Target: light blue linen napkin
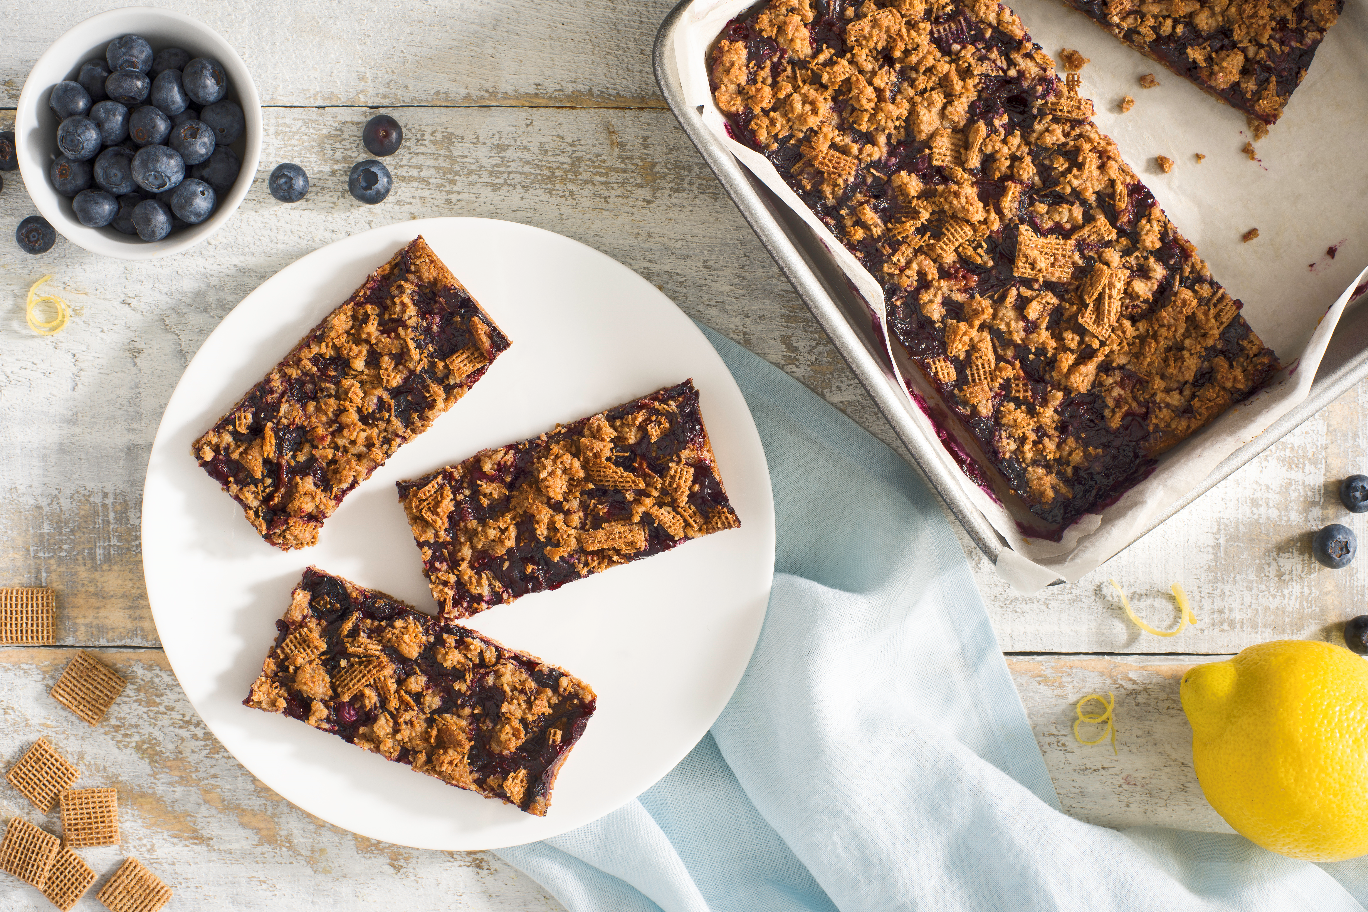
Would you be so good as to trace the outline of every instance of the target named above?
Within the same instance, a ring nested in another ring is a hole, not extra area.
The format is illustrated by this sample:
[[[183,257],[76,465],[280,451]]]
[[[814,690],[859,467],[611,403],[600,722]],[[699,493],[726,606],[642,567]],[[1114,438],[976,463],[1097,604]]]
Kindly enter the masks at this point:
[[[497,852],[539,882],[572,912],[741,912],[935,910],[1300,910],[1361,910],[1368,895],[1368,863],[1319,866],[1287,860],[1234,836],[1147,828],[1123,833],[1077,821],[1063,814],[965,559],[932,492],[900,457],[787,375],[716,333],[705,330],[740,385],[760,431],[772,477],[778,534],[774,586],[760,642],[736,693],[708,736],[668,775],[634,802],[561,837]]]

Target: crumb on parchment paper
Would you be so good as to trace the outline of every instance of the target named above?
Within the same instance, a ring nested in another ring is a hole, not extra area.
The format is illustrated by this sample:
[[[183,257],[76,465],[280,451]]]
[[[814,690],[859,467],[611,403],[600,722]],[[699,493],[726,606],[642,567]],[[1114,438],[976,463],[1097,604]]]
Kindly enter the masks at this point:
[[[1247,243],[1259,237],[1259,230],[1256,228],[1252,228],[1247,231],[1241,236],[1244,243]]]
[[[1255,142],[1262,140],[1269,134],[1269,126],[1256,118],[1251,116],[1247,118],[1247,124],[1253,136]]]
[[[1139,83],[1142,88],[1152,88],[1157,86],[1160,84],[1156,77],[1151,73],[1143,75],[1139,79]]]
[[[1200,163],[1204,160],[1206,156],[1201,153],[1195,153],[1194,156],[1196,163]]]
[[[1156,157],[1156,162],[1161,170],[1165,173],[1170,173],[1173,169],[1174,165],[1174,161],[1166,156],[1160,155]]]
[[[1067,48],[1062,48],[1060,52],[1060,59],[1066,72],[1077,72],[1090,62],[1090,58],[1084,57],[1079,51]]]
[[[1129,112],[1135,104],[1135,99],[1129,95],[1125,95],[1120,101],[1118,105],[1119,111],[1123,113]]]
[[[1257,160],[1256,150],[1252,142],[1247,141],[1241,150],[1252,162]]]

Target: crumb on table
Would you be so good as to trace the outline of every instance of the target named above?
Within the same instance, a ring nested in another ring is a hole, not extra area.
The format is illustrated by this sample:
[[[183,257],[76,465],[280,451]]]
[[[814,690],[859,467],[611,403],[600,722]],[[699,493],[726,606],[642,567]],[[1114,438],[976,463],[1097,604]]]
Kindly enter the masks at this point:
[[[1252,116],[1247,117],[1247,124],[1253,136],[1253,140],[1257,142],[1265,138],[1269,132],[1269,128],[1267,124]]]
[[[1259,237],[1259,230],[1256,228],[1251,228],[1242,235],[1242,242],[1247,243]]]
[[[1252,142],[1247,141],[1242,148],[1242,151],[1252,162],[1257,160],[1256,150]]]
[[[1130,95],[1124,95],[1118,106],[1121,113],[1129,112],[1133,107],[1135,103],[1135,99]]]
[[[1144,75],[1139,78],[1139,83],[1142,88],[1150,88],[1158,86],[1159,82],[1152,72]]]
[[[1081,70],[1084,66],[1090,62],[1089,58],[1083,56],[1079,51],[1067,48],[1063,48],[1060,52],[1060,59],[1066,72],[1076,72]]]
[[[1156,157],[1156,162],[1161,170],[1165,173],[1171,172],[1174,166],[1174,161],[1166,156],[1160,155]]]
[[[1204,160],[1206,156],[1201,153],[1194,153],[1195,162],[1200,164]]]

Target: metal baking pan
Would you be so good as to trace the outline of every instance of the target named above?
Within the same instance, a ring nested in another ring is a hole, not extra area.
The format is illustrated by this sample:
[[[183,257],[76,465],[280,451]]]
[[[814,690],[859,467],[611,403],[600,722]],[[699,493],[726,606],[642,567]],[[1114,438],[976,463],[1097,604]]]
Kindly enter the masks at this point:
[[[910,418],[915,407],[886,366],[882,344],[871,323],[867,306],[852,293],[845,277],[814,233],[743,167],[703,123],[700,110],[686,105],[676,65],[675,35],[692,0],[684,0],[671,11],[659,29],[653,51],[654,75],[668,106],[741,213],[882,412],[906,448],[906,454],[987,558],[995,563],[1006,544],[974,504],[965,497],[950,471],[937,456],[942,444],[926,435]],[[1337,326],[1307,398],[1218,465],[1197,487],[1131,541],[1154,529],[1329,404],[1368,373],[1368,308],[1350,303]]]

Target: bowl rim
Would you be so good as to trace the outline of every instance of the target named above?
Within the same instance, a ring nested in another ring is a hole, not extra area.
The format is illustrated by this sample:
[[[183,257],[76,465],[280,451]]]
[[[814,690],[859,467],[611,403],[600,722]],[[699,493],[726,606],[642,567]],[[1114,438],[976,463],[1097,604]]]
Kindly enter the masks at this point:
[[[238,52],[217,31],[199,20],[176,11],[153,7],[125,7],[99,13],[76,24],[52,42],[31,68],[19,96],[14,120],[15,142],[20,171],[34,206],[67,240],[93,253],[129,260],[153,259],[181,252],[209,238],[226,224],[249,192],[259,165],[262,143],[261,101],[254,79]],[[111,230],[83,227],[72,215],[69,202],[51,187],[47,174],[51,159],[45,148],[36,148],[31,136],[38,131],[42,109],[51,86],[71,75],[94,51],[72,53],[70,45],[104,43],[126,34],[154,33],[172,28],[193,32],[194,40],[181,43],[196,45],[199,53],[214,55],[228,72],[231,88],[244,112],[246,126],[239,178],[221,200],[218,210],[206,222],[185,228],[158,242],[144,242],[133,236],[111,235]]]

